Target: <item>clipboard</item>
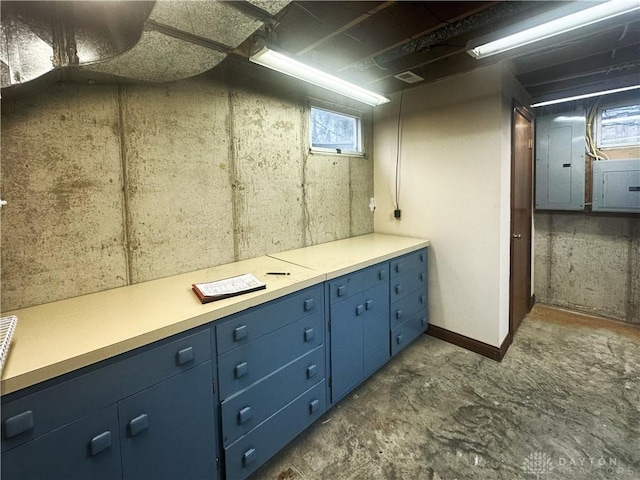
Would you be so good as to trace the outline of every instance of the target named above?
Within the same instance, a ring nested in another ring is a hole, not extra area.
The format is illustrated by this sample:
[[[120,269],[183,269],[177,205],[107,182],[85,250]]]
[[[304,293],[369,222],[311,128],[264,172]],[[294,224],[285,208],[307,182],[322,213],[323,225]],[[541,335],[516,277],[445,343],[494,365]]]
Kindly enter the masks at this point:
[[[204,283],[200,283],[192,284],[192,289],[197,297],[203,304],[264,289],[266,289],[266,284],[257,279],[253,274],[250,273],[241,275]]]

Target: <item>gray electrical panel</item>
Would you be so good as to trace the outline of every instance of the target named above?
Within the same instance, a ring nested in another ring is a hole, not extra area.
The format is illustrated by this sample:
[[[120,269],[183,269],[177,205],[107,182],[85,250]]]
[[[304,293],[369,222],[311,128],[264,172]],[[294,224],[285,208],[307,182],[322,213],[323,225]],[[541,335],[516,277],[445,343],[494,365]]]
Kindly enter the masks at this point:
[[[536,119],[535,182],[535,209],[550,210],[584,210],[585,204],[585,156],[586,112],[582,110],[558,115],[543,116]]]
[[[593,200],[592,211],[597,212],[617,212],[640,213],[640,159],[627,159],[625,160],[603,160],[593,162]]]

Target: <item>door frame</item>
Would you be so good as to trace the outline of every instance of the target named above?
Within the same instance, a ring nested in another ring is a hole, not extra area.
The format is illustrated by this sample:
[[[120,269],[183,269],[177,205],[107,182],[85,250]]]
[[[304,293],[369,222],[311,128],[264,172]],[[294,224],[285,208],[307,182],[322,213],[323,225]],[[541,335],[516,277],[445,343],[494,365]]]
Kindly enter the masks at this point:
[[[534,173],[533,169],[534,161],[533,162],[535,140],[534,115],[532,111],[527,107],[514,100],[512,109],[511,120],[511,167],[510,180],[511,184],[510,195],[510,264],[509,289],[509,342],[510,344],[515,333],[514,325],[513,304],[513,293],[514,288],[512,271],[513,249],[514,219],[514,199],[516,147],[515,140],[515,117],[517,114],[521,115],[526,119],[531,122],[532,136],[529,193],[530,204],[529,215],[531,224],[528,237],[525,239],[527,243],[528,261],[526,267],[526,272],[527,284],[529,295],[528,309],[533,308],[534,298],[531,292],[532,278],[532,267],[533,253],[532,249],[533,241],[533,187]]]

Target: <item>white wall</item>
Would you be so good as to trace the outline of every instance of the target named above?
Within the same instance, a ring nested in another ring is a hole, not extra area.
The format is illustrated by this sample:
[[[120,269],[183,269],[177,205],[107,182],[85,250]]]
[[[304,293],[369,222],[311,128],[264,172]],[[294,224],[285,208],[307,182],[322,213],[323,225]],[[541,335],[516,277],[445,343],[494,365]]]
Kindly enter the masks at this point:
[[[401,168],[400,203],[402,220],[394,220],[397,123],[400,95],[395,95],[391,103],[375,109],[374,134],[374,187],[377,205],[373,227],[376,232],[422,237],[431,240],[429,274],[431,324],[497,347],[508,334],[510,201],[510,105],[511,86],[503,87],[512,78],[499,64],[405,91],[402,112]]]

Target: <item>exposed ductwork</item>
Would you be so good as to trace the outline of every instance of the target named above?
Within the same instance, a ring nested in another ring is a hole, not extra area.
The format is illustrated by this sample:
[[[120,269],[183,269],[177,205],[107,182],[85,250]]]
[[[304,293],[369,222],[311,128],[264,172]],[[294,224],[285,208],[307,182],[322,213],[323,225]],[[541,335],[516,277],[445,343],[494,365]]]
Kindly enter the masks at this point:
[[[16,87],[40,78],[89,78],[95,72],[100,79],[115,78],[127,81],[163,82],[178,80],[199,74],[211,69],[288,4],[290,0],[254,0],[233,2],[212,0],[202,1],[164,0],[160,1],[73,1],[2,2],[0,57],[0,84],[3,90]]]

